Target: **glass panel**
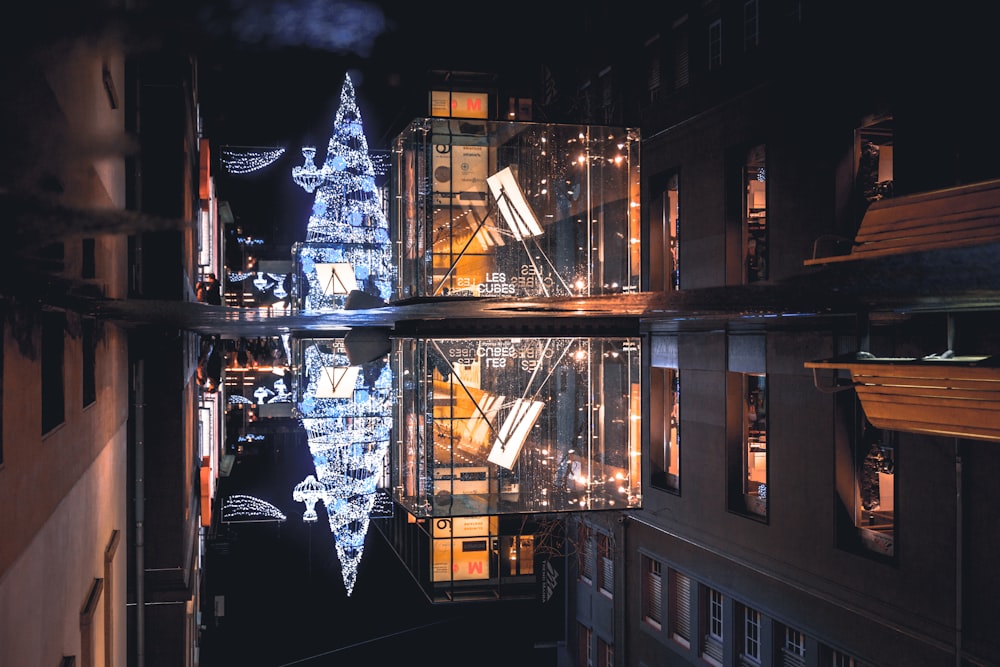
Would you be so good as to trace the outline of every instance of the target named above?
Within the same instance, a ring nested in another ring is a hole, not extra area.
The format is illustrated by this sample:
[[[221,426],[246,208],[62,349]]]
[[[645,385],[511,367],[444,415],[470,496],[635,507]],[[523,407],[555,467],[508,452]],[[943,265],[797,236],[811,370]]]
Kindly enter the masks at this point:
[[[395,500],[417,517],[572,511],[584,509],[624,509],[641,506],[639,339],[632,338],[559,338],[394,339],[393,360],[399,398],[392,482]]]
[[[393,155],[396,190],[398,297],[498,297],[592,295],[638,291],[640,282],[638,133],[625,128],[420,118],[396,138]]]

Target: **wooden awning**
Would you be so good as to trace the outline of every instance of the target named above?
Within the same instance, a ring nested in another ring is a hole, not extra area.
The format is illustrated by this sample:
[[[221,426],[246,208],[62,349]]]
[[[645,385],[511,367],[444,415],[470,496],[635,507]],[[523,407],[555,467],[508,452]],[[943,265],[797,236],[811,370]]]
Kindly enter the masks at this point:
[[[812,369],[817,388],[827,391],[850,388],[855,390],[868,420],[877,428],[908,432],[996,441],[1000,440],[1000,360],[990,355],[946,358],[872,358],[858,359],[851,357],[805,362],[805,367]],[[831,382],[821,383],[816,372],[824,369],[836,371],[845,370],[850,373],[851,384],[837,386]]]

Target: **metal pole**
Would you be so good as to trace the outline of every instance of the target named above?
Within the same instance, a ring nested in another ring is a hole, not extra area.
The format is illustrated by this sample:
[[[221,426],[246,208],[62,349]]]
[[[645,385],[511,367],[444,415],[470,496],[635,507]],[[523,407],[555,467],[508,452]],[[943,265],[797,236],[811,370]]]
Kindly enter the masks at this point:
[[[136,667],[144,667],[144,610],[145,606],[144,591],[144,420],[144,361],[139,359],[133,367],[133,380],[135,396],[135,464],[134,475],[135,497],[135,570],[136,582],[135,586],[136,596]]]

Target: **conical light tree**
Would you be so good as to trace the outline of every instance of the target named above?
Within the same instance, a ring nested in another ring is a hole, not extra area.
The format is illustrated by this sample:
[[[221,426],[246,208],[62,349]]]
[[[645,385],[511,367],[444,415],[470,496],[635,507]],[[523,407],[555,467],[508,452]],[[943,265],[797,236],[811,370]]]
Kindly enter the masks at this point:
[[[308,285],[303,307],[308,311],[336,310],[343,307],[348,293],[354,288],[387,301],[392,292],[393,270],[387,217],[375,177],[376,171],[364,132],[361,114],[356,102],[354,86],[349,75],[345,76],[333,129],[322,166],[316,166],[316,148],[302,148],[305,163],[292,169],[293,180],[308,192],[315,192],[315,199],[307,227],[306,242],[299,247],[300,269]],[[323,267],[339,266],[337,273]],[[344,275],[345,270],[354,275]]]
[[[362,556],[381,471],[389,446],[392,421],[390,410],[393,403],[393,385],[390,367],[385,361],[369,362],[372,379],[365,381],[365,374],[359,373],[356,379],[345,373],[348,389],[333,396],[324,385],[331,375],[348,367],[347,355],[340,349],[328,350],[315,343],[303,351],[303,366],[305,385],[299,405],[299,409],[316,472],[315,477],[310,475],[295,488],[293,499],[306,504],[305,521],[316,521],[315,504],[321,500],[326,509],[347,594],[352,594]]]

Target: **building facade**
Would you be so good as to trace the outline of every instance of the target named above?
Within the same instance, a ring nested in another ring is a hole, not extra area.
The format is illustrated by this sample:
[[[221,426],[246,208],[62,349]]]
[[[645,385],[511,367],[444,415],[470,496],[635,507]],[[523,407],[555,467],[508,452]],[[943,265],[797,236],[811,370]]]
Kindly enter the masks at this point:
[[[60,6],[69,27],[39,34],[34,27],[53,23],[33,14],[22,33],[5,40],[4,87],[13,93],[3,104],[3,194],[10,236],[5,249],[3,303],[3,454],[0,460],[0,494],[6,505],[0,554],[0,663],[14,665],[196,665],[202,469],[213,461],[202,456],[199,434],[200,391],[193,379],[199,351],[199,336],[176,328],[151,331],[101,316],[97,304],[138,300],[181,302],[192,300],[199,267],[199,213],[212,205],[211,189],[199,189],[201,151],[196,62],[185,54],[166,48],[154,53],[136,47],[96,5],[80,11]],[[57,11],[50,2],[32,11]]]
[[[995,403],[957,417],[970,403],[945,409],[959,424],[927,426],[938,400],[892,393],[883,411],[862,393],[877,382],[811,364],[816,360],[871,358],[894,374],[905,359],[919,364],[968,355],[976,366],[996,354],[995,241],[986,238],[949,249],[957,232],[940,233],[956,219],[979,216],[991,203],[973,203],[974,215],[952,195],[993,187],[996,134],[983,118],[978,74],[988,62],[976,39],[959,38],[948,17],[927,28],[939,47],[897,28],[886,8],[867,7],[857,13],[796,2],[740,2],[683,3],[642,33],[641,47],[605,53],[581,95],[605,81],[612,89],[591,108],[596,113],[635,113],[641,116],[644,243],[649,292],[664,292],[663,302],[702,307],[681,320],[649,317],[642,325],[653,351],[644,395],[643,507],[615,521],[583,519],[577,532],[576,593],[567,624],[567,649],[577,665],[991,665],[1000,661],[992,599],[1000,592],[1000,579],[989,563],[998,541],[997,492],[988,479],[998,463],[994,437]],[[861,225],[915,203],[906,215],[930,220],[938,246],[885,251],[868,259],[813,261],[850,248]],[[966,372],[954,370],[933,382],[953,387]],[[942,74],[932,95],[919,83],[926,74]],[[965,117],[973,124],[951,131],[948,118]],[[832,251],[826,241],[847,238],[847,245]],[[995,369],[968,373],[995,379]]]

